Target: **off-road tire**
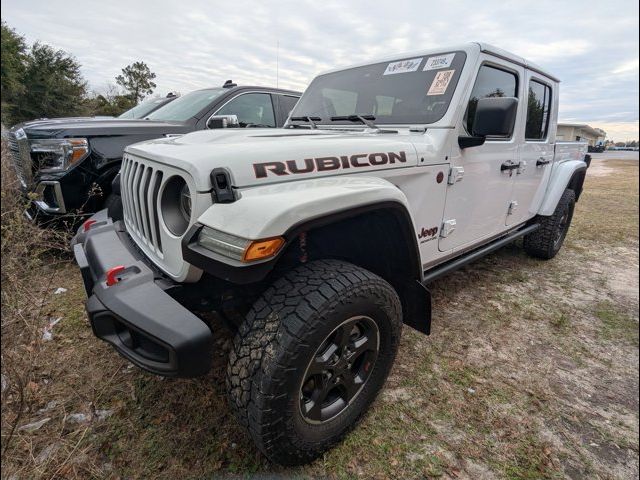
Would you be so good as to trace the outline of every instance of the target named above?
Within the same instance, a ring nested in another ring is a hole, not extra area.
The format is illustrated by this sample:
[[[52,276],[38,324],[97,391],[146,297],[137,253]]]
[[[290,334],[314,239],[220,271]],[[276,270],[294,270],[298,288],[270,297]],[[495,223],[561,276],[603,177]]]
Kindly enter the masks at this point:
[[[571,223],[575,205],[575,192],[571,189],[566,189],[560,199],[552,216],[539,216],[534,220],[540,224],[539,229],[525,236],[523,240],[523,247],[528,254],[533,257],[546,260],[551,259],[556,256],[563,243]]]
[[[300,465],[312,461],[344,437],[355,425],[373,401],[384,383],[397,353],[402,327],[402,309],[397,293],[388,283],[373,273],[348,263],[332,260],[321,260],[297,267],[274,282],[253,305],[235,337],[233,348],[230,353],[226,380],[230,403],[240,423],[246,427],[258,447],[271,461],[284,465]],[[300,408],[302,383],[309,363],[322,343],[340,323],[354,315],[366,315],[374,320],[379,332],[379,346],[378,355],[363,387],[347,406],[338,415],[319,424],[307,423]]]
[[[123,206],[121,196],[111,193],[106,199],[104,203],[103,208],[107,208],[109,217],[111,217],[113,221],[122,220],[123,218]]]

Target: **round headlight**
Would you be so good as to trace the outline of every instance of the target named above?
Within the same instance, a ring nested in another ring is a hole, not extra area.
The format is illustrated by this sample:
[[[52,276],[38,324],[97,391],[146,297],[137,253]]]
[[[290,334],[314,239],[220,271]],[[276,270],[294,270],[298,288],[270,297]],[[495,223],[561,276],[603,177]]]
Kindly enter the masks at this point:
[[[191,216],[192,204],[190,191],[188,186],[183,178],[179,176],[172,176],[166,183],[163,191],[161,195],[161,208],[162,218],[168,230],[172,233],[177,236],[183,235],[189,226]]]

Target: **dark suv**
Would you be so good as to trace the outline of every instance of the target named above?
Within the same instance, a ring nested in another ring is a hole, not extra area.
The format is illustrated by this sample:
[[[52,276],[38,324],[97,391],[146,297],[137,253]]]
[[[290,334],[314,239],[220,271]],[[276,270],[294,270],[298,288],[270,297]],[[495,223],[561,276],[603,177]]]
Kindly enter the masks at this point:
[[[33,219],[48,221],[61,218],[65,214],[87,214],[120,202],[112,189],[112,182],[119,170],[124,148],[130,144],[159,137],[177,135],[208,128],[239,127],[281,127],[300,96],[300,92],[263,87],[239,86],[227,81],[223,87],[198,90],[180,97],[154,111],[143,119],[94,119],[86,121],[41,121],[16,125],[8,133],[8,143],[24,192],[33,199],[26,214]]]

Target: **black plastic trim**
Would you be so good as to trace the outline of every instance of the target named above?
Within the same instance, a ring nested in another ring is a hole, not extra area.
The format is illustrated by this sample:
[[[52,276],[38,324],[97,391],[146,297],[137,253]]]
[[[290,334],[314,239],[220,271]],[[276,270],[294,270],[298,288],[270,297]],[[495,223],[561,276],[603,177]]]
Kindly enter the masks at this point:
[[[539,224],[536,223],[528,226],[499,238],[488,244],[453,259],[435,267],[425,272],[424,277],[423,284],[427,285],[437,279],[462,267],[481,258],[527,234],[539,229]]]
[[[194,377],[206,374],[210,369],[213,352],[213,340],[211,331],[203,321],[181,305],[164,291],[169,285],[165,279],[156,279],[154,272],[137,253],[120,222],[113,223],[104,210],[91,217],[95,222],[86,233],[82,226],[72,241],[75,257],[81,271],[88,297],[86,307],[94,334],[99,338],[109,343],[123,356],[136,365],[155,374],[174,377]],[[126,268],[115,285],[107,286],[105,281],[107,270],[121,264]]]

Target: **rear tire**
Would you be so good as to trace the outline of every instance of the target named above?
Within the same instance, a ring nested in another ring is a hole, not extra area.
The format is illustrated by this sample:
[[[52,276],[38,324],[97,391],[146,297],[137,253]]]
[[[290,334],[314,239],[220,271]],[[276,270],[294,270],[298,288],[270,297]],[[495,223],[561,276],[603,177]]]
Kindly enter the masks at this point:
[[[103,207],[107,209],[109,217],[111,217],[113,221],[122,220],[123,218],[123,206],[121,196],[111,193],[106,199],[104,203]]]
[[[560,199],[552,216],[539,216],[534,220],[540,224],[539,229],[525,236],[523,240],[523,245],[525,250],[530,256],[541,259],[547,260],[556,256],[563,243],[570,226],[573,215],[575,204],[575,192],[570,189],[566,189]]]
[[[322,260],[299,266],[274,282],[254,304],[236,335],[227,370],[227,387],[232,408],[259,448],[271,461],[284,465],[300,465],[312,461],[345,436],[355,425],[373,401],[384,383],[395,358],[399,343],[402,325],[401,305],[395,290],[385,281],[367,270],[340,261]]]

